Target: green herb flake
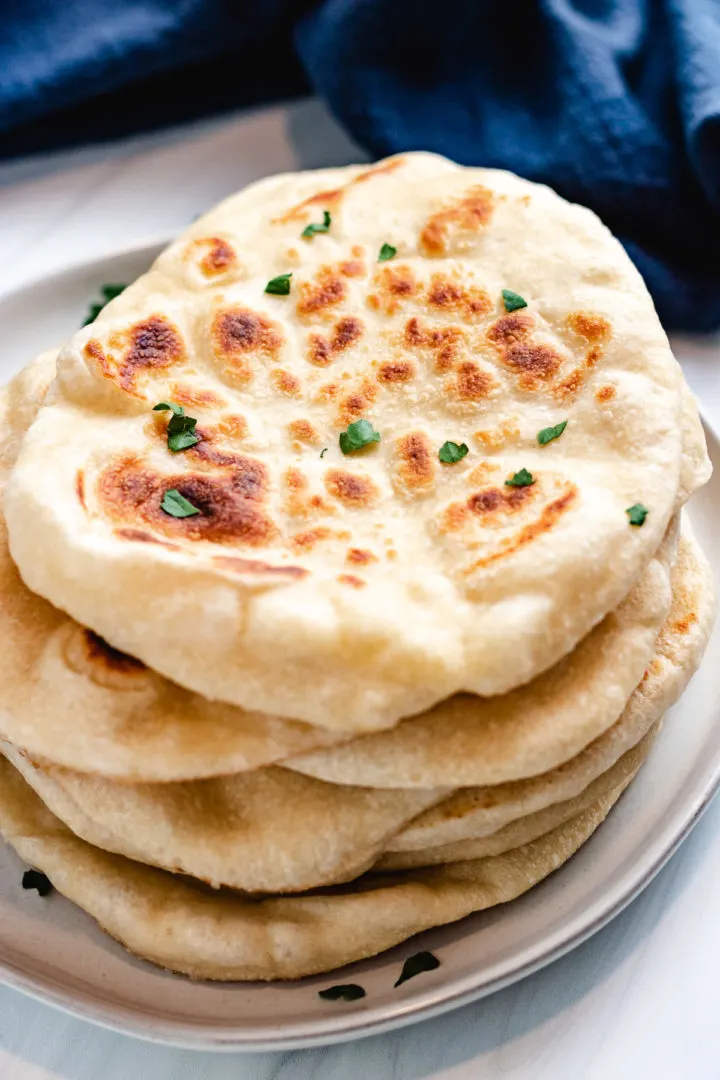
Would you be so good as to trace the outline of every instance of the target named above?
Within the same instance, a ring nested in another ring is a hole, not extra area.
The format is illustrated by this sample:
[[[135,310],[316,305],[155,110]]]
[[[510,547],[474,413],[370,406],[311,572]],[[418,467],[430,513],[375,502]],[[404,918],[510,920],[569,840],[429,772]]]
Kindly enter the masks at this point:
[[[339,434],[339,443],[342,453],[347,455],[359,450],[372,443],[379,442],[381,437],[379,432],[375,431],[371,422],[365,419],[361,419],[349,425],[347,430]]]
[[[197,421],[187,416],[184,420],[191,426],[181,431],[171,432],[169,424],[168,429],[168,447],[171,452],[180,452],[188,449],[195,445],[200,441],[198,436],[194,434],[194,427]]]
[[[405,961],[402,971],[394,986],[397,987],[419,974],[437,969],[440,965],[440,962],[436,956],[430,952],[426,951],[422,951],[412,956]]]
[[[327,452],[329,448],[327,447],[325,447],[320,453],[320,458],[322,459]]]
[[[520,487],[532,486],[536,481],[532,474],[527,469],[523,468],[515,473],[512,477],[505,481],[505,486]]]
[[[464,458],[469,452],[468,445],[464,443],[458,444],[451,441],[446,441],[439,450],[438,455],[440,461],[445,464],[455,464]]]
[[[289,294],[291,285],[292,272],[279,275],[268,282],[264,291],[268,294],[284,296]]]
[[[323,213],[323,220],[322,224],[309,224],[302,232],[301,237],[310,239],[317,234],[329,232],[331,221],[331,215],[326,209]]]
[[[102,297],[102,301],[91,303],[88,310],[88,314],[82,325],[85,326],[94,322],[97,317],[107,304],[118,296],[127,288],[127,284],[121,284],[117,283],[103,285],[100,289],[100,293]]]
[[[508,312],[512,312],[524,308],[528,306],[526,300],[514,291],[507,289],[503,289],[502,293],[505,309]]]
[[[28,870],[23,874],[22,883],[23,890],[36,890],[41,897],[47,897],[53,890],[53,886],[49,879],[44,873],[34,870]]]
[[[176,518],[181,519],[197,515],[202,512],[196,507],[176,489],[169,489],[164,493],[161,505],[161,509],[170,516]]]
[[[564,420],[556,425],[545,428],[538,432],[537,436],[537,440],[540,445],[545,445],[560,437],[566,428],[568,421]]]
[[[383,243],[379,253],[377,261],[382,262],[388,261],[394,257],[397,253],[397,248],[387,243]]]
[[[197,419],[186,415],[183,407],[171,402],[162,402],[153,407],[153,411],[171,411],[172,415],[167,428],[167,438],[168,448],[173,452],[183,451],[197,444],[201,440],[195,433]]]
[[[366,992],[362,987],[357,984],[338,984],[318,992],[318,996],[323,1000],[332,1001],[342,1000],[351,1002],[366,997]]]
[[[633,526],[639,527],[643,525],[648,515],[649,511],[642,503],[637,503],[625,510],[628,516],[630,525]]]

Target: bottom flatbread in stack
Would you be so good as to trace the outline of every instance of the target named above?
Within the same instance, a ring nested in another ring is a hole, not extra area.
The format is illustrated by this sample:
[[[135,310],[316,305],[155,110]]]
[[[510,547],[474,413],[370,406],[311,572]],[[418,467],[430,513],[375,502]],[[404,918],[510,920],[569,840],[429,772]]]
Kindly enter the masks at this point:
[[[422,931],[516,898],[561,866],[589,838],[631,781],[632,774],[586,811],[535,842],[500,856],[408,872],[400,876],[370,875],[347,889],[294,897],[251,900],[235,895],[207,893],[190,881],[100,850],[82,841],[52,815],[8,762],[0,762],[0,832],[25,861],[42,869],[58,890],[94,917],[103,928],[135,954],[169,970],[204,979],[227,980],[291,979],[331,970],[383,951]]]

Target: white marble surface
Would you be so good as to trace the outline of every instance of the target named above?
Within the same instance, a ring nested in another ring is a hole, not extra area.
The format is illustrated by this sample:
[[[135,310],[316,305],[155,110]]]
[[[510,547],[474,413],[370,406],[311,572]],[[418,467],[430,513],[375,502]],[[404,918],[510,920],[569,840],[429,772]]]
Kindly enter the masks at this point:
[[[656,1080],[717,1080],[720,1075],[720,1025],[717,1018],[720,923],[720,800],[716,801],[693,834],[649,889],[609,927],[564,959],[514,987],[447,1016],[391,1034],[328,1049],[281,1054],[215,1056],[148,1045],[96,1029],[0,987],[0,1080],[128,1080],[231,1080],[391,1080],[631,1080],[647,1075]],[[359,156],[317,104],[309,103],[242,117],[233,117],[122,144],[0,166],[0,293],[73,261],[178,229],[214,201],[258,176],[287,169],[347,162]],[[720,343],[677,341],[677,350],[709,420],[720,430]]]

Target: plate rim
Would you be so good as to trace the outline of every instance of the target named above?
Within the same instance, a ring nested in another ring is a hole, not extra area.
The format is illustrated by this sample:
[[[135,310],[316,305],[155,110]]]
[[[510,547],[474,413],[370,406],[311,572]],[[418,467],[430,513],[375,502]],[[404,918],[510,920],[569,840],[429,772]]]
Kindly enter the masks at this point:
[[[225,1020],[216,1030],[206,1024],[142,1016],[123,1004],[104,1004],[90,993],[79,989],[69,990],[50,975],[29,974],[0,955],[0,984],[69,1015],[105,1029],[156,1044],[188,1049],[230,1053],[284,1051],[338,1044],[396,1030],[468,1005],[523,979],[564,956],[600,931],[637,898],[668,862],[704,814],[720,788],[720,745],[703,783],[677,820],[648,864],[638,864],[641,872],[627,875],[622,888],[587,910],[589,917],[576,916],[570,933],[556,931],[553,937],[523,948],[524,960],[514,965],[512,960],[505,961],[505,969],[480,985],[473,985],[474,974],[455,979],[452,989],[437,987],[404,1004],[399,1001],[388,1016],[387,1003],[357,1014],[345,1013],[289,1025],[271,1037],[240,1030]],[[154,259],[175,236],[159,232],[144,240],[73,260],[58,268],[37,274],[0,293],[0,308],[37,289],[48,287],[74,273],[87,272],[124,258]],[[711,424],[703,422],[714,455],[720,458],[720,439]]]
[[[125,245],[110,248],[106,251],[99,254],[80,256],[63,263],[62,266],[53,267],[28,276],[12,287],[0,290],[0,306],[19,299],[24,292],[51,285],[69,275],[91,269],[95,265],[99,265],[125,258],[133,257],[154,259],[170,244],[177,238],[173,232],[157,231],[144,240],[132,241]]]

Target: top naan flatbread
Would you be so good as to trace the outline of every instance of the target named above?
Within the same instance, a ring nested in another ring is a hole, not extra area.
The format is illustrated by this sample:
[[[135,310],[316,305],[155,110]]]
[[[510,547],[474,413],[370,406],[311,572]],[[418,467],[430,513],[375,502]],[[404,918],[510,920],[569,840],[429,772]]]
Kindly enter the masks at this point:
[[[680,374],[642,281],[620,246],[592,213],[505,172],[461,168],[431,154],[407,154],[375,166],[278,177],[250,187],[201,219],[60,354],[55,392],[27,434],[5,502],[12,554],[28,586],[115,645],[191,690],[245,707],[350,732],[385,728],[459,690],[496,695],[526,682],[560,658],[624,597],[660,543],[678,495],[681,452]],[[168,414],[151,411],[162,401],[183,405],[198,421],[199,444],[177,454],[167,449]],[[373,423],[381,441],[344,457],[338,434],[361,417]],[[180,519],[161,510],[163,497],[175,488],[200,512]],[[451,466],[437,460],[445,440],[468,444],[468,456]],[[625,510],[637,502],[650,509],[643,527],[632,527]],[[562,436],[541,447],[537,432],[566,419]],[[266,294],[267,281],[290,272],[288,295]],[[528,306],[506,312],[502,289],[521,294]],[[512,487],[505,482],[525,468],[535,483]],[[328,212],[328,230],[303,237],[309,223],[322,225]],[[394,258],[378,261],[384,243],[396,249]]]

